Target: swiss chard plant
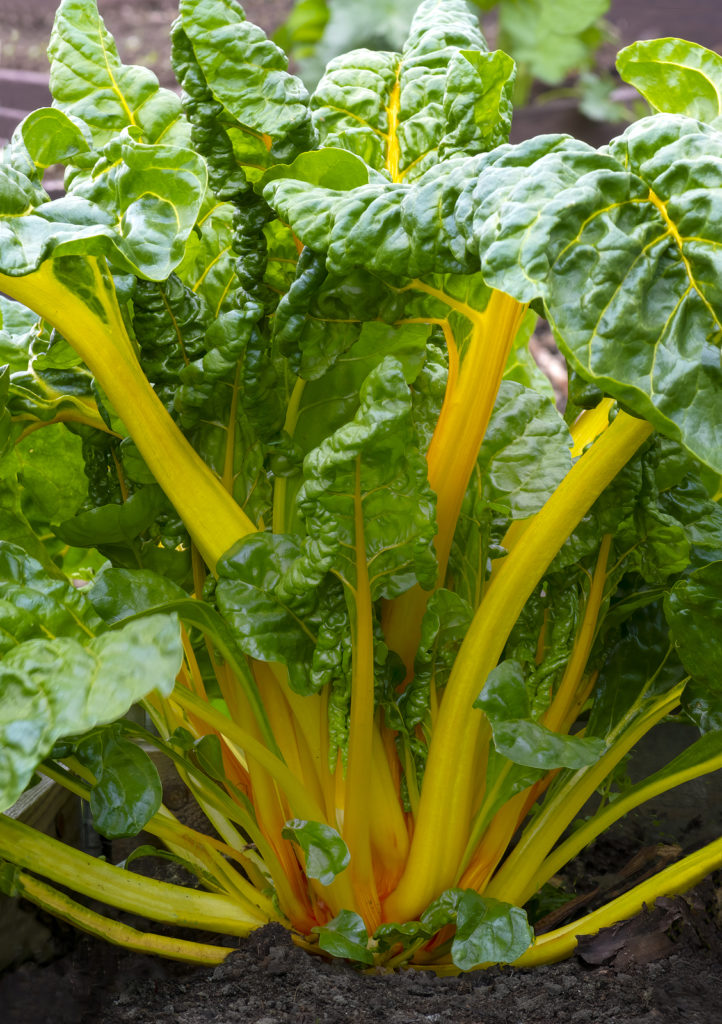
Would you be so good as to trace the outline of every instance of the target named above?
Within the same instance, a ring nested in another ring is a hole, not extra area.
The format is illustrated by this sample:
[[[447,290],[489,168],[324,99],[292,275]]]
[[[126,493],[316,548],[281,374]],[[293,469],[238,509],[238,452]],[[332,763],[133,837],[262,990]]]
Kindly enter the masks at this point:
[[[562,135],[508,146],[514,64],[503,52],[490,52],[462,0],[423,0],[401,53],[355,51],[332,61],[312,96],[288,71],[285,57],[231,0],[182,0],[172,42],[182,101],[142,68],[123,65],[92,0],[62,0],[50,45],[52,105],[20,123],[0,162],[1,404],[0,443],[0,806],[8,809],[39,772],[88,801],[98,830],[109,838],[147,831],[198,877],[198,889],[152,880],[70,848],[8,816],[0,817],[0,885],[87,930],[133,948],[211,964],[228,948],[134,929],[83,903],[85,897],[159,921],[241,936],[270,921],[285,924],[301,946],[369,965],[411,965],[448,973],[502,961],[533,965],[566,957],[579,937],[631,915],[660,895],[683,891],[722,863],[720,838],[589,914],[535,937],[526,908],[539,908],[563,866],[611,824],[655,795],[722,766],[722,511],[717,503],[722,469],[722,59],[677,39],[635,45],[620,55],[620,69],[658,109],[600,151]],[[671,763],[634,785],[624,783],[624,761],[636,743],[669,715],[696,723],[701,737]],[[563,419],[525,344],[542,310],[570,366],[570,405]],[[166,808],[148,744],[170,758],[214,829],[193,830]],[[63,164],[65,194],[51,200],[43,176]],[[122,716],[139,700],[153,723],[146,729]]]

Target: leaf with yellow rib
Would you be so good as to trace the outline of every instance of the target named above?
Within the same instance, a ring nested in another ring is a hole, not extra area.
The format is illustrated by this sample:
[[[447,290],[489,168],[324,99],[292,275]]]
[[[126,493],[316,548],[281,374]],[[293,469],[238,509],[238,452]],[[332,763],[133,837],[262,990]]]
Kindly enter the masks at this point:
[[[307,528],[303,553],[286,575],[282,588],[289,594],[302,594],[319,582],[330,571],[341,579],[353,607],[360,587],[365,586],[371,598],[395,596],[418,580],[430,587],[435,577],[435,560],[431,543],[435,532],[434,499],[426,480],[426,465],[423,456],[416,450],[410,395],[400,361],[388,356],[366,379],[360,390],[360,406],[355,418],[337,430],[308,455],[304,466],[304,483],[299,494],[299,509]]]
[[[268,39],[262,29],[246,20],[242,8],[231,0],[180,0],[180,23],[191,45],[202,74],[214,98],[239,127],[231,137],[239,164],[253,164],[272,143],[309,148],[313,142],[307,92],[302,82],[287,71],[288,60],[283,51]]]
[[[418,178],[426,169],[463,148],[464,153],[485,150],[507,139],[511,115],[510,90],[513,79],[513,61],[504,54],[489,54],[476,19],[462,0],[455,0],[440,7],[434,0],[426,0],[418,9],[411,26],[409,37],[401,53],[355,50],[331,61],[312,98],[313,118],[323,146],[347,149],[363,159],[369,166],[396,182]]]
[[[95,145],[99,149],[124,128],[131,127],[139,130],[143,142],[185,146],[190,143],[190,128],[182,114],[180,100],[174,92],[160,87],[155,74],[144,67],[122,64],[115,43],[98,12],[96,0],[62,0],[57,12],[48,52],[50,59],[50,87],[55,106],[67,114],[81,119],[90,127]]]

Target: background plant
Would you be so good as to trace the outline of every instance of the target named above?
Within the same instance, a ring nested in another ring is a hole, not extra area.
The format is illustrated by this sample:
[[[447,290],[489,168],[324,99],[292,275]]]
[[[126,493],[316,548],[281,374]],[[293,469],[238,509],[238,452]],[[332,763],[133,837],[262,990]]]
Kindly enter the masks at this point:
[[[358,51],[333,62],[311,98],[282,55],[230,0],[182,0],[172,42],[184,107],[144,69],[123,66],[91,0],[63,0],[49,49],[54,107],[34,112],[18,128],[0,163],[3,347],[0,609],[0,791],[6,808],[39,770],[90,801],[98,829],[110,838],[147,829],[197,875],[206,892],[168,885],[86,857],[5,817],[0,818],[1,885],[110,940],[164,955],[217,963],[228,949],[133,930],[88,908],[57,886],[160,920],[243,936],[267,921],[282,920],[299,944],[359,961],[460,971],[492,962],[538,963],[566,956],[583,935],[695,882],[722,860],[720,839],[579,921],[534,939],[523,907],[572,856],[622,814],[662,791],[720,767],[719,626],[721,515],[719,219],[721,158],[718,57],[678,40],[629,47],[619,64],[662,113],[642,120],[600,152],[562,135],[508,147],[514,64],[503,52],[488,53],[475,19],[460,0],[421,3],[402,53]],[[607,799],[570,834],[566,829],[643,735],[671,713],[695,720],[702,738],[654,776]],[[563,422],[526,349],[535,304],[547,317],[573,371],[572,406]],[[157,774],[136,739],[149,741],[171,758],[216,830],[211,838],[187,827],[162,806]],[[67,196],[49,202],[42,174],[65,163]],[[117,719],[141,698],[157,732]]]
[[[611,26],[603,19],[609,9],[609,0],[580,4],[572,0],[471,0],[482,11],[496,13],[497,46],[515,59],[517,70],[514,95],[515,106],[530,102],[534,82],[556,87],[553,91],[541,91],[541,100],[563,95],[576,97],[583,113],[592,119],[625,122],[634,119],[629,108],[611,96],[618,84],[613,76],[597,69],[599,49],[613,38]],[[401,49],[416,7],[415,0],[396,3],[380,0],[363,3],[358,0],[297,0],[292,13],[275,35],[276,40],[298,64],[301,75],[309,87],[316,84],[329,60],[353,47],[364,46],[373,49]]]

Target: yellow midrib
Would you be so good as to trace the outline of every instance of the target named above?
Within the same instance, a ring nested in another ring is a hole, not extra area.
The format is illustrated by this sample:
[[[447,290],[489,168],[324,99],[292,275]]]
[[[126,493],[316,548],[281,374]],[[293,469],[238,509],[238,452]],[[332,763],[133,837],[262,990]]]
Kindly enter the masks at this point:
[[[400,80],[401,64],[399,64],[396,75],[396,79],[391,91],[388,104],[386,109],[388,122],[387,141],[387,151],[385,167],[393,182],[397,182],[401,180],[399,168],[401,155],[398,137],[398,128],[400,108]]]
[[[716,315],[714,310],[698,285],[687,256],[684,250],[684,240],[677,227],[671,219],[667,210],[666,205],[650,187],[648,198],[650,203],[656,208],[663,220],[671,237],[677,246],[691,286],[697,293],[712,317],[718,328],[722,330],[722,325]]]

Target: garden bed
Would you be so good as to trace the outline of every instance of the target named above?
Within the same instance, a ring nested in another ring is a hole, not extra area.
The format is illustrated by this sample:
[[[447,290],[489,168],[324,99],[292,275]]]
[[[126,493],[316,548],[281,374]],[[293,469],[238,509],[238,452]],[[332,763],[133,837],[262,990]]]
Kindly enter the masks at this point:
[[[274,925],[243,941],[222,967],[202,969],[131,955],[77,935],[61,925],[52,924],[53,945],[0,978],[0,1005],[5,1022],[45,1019],[52,1024],[90,1020],[113,1024],[123,1021],[245,1022],[249,1024],[365,1020],[410,1024],[430,1020],[498,1024],[523,1020],[629,1023],[673,1020],[708,1022],[718,1019],[716,997],[722,976],[719,878],[711,878],[687,897],[660,899],[656,908],[585,941],[567,964],[528,971],[497,969],[460,978],[437,978],[431,973],[358,972],[350,967],[313,958],[294,947],[288,934]],[[586,852],[552,884],[573,898],[574,917],[588,912],[721,832],[722,820],[715,778],[682,791],[623,825]],[[152,40],[139,30],[124,39],[127,58],[162,66],[147,50]],[[543,932],[564,922],[551,902],[540,911]],[[667,726],[652,738],[670,757]],[[21,93],[19,100],[6,100],[10,111],[20,111],[27,97]],[[153,12],[161,23],[165,34],[167,10]],[[146,929],[147,922],[122,917],[135,928]],[[458,780],[452,771],[445,793],[451,794]],[[287,4],[267,4],[264,11],[278,13]],[[610,547],[606,551],[595,576],[603,574]],[[70,886],[77,873],[66,872],[61,881]],[[460,818],[447,813],[449,828],[455,828]],[[123,5],[115,13],[133,13],[132,5]],[[123,38],[122,28],[110,18],[111,27]],[[3,856],[13,861],[13,848],[6,847]],[[159,678],[148,669],[149,687]],[[467,963],[493,958],[487,953]],[[177,670],[168,673],[171,686]],[[139,39],[145,50],[134,50]],[[114,862],[119,855],[107,848]],[[478,669],[473,661],[470,679]]]
[[[51,1024],[128,1024],[366,1024],[425,1024],[430,1021],[463,1024],[616,1024],[712,1024],[719,1020],[718,1002],[722,976],[722,933],[717,925],[721,892],[710,880],[683,898],[660,901],[660,908],[616,929],[613,940],[562,963],[529,970],[493,969],[455,978],[439,978],[431,973],[410,972],[364,976],[350,967],[312,957],[292,945],[289,934],[279,926],[268,926],[248,939],[218,968],[201,968],[129,953],[83,936],[63,935],[70,948],[63,957],[42,967],[30,963],[0,978],[0,995],[4,1024],[25,1024],[36,1019]]]
[[[717,1024],[717,1002],[722,980],[722,878],[717,874],[684,896],[659,900],[656,909],[584,941],[569,961],[528,970],[494,968],[455,978],[415,971],[364,974],[339,962],[330,963],[294,947],[287,931],[271,925],[238,943],[238,949],[218,968],[199,967],[131,953],[78,933],[54,919],[39,914],[47,938],[36,950],[37,959],[0,974],[0,1002],[3,1024],[25,1024],[34,1019],[51,1024],[267,1024],[425,1024],[432,1021],[459,1024],[567,1024]],[[722,831],[719,772],[658,798],[623,821],[574,860],[558,883],[581,896],[574,915],[578,917],[678,857],[695,849]],[[689,742],[688,728],[669,723],[642,744],[629,768],[633,779],[657,768],[662,747],[668,755]],[[197,809],[182,786],[167,778],[163,790],[178,816],[199,828]],[[177,866],[144,858],[132,868],[184,884],[194,884]],[[114,843],[109,853],[115,862],[128,854],[129,844]],[[111,913],[140,930],[146,926],[140,918]],[[219,935],[216,940],[226,946],[235,940]],[[29,904],[22,905],[28,915],[39,916]],[[208,942],[207,933],[197,933],[198,940]],[[562,922],[548,919],[547,928]]]

